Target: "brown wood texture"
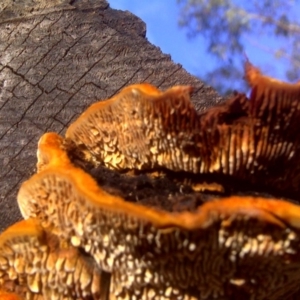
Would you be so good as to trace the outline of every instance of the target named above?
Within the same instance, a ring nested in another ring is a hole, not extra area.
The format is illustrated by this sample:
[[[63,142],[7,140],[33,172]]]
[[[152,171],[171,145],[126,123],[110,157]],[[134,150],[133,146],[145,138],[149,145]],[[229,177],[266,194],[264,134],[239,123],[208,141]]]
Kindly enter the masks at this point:
[[[148,82],[163,89],[179,84],[188,84],[194,87],[192,100],[199,112],[221,101],[221,97],[211,88],[184,70],[181,65],[173,63],[169,55],[163,54],[159,48],[149,43],[145,37],[146,31],[145,23],[131,13],[111,9],[105,0],[89,0],[75,1],[56,0],[24,1],[2,0],[0,4],[0,233],[5,228],[21,218],[16,200],[16,194],[21,183],[35,172],[37,141],[42,134],[49,131],[64,133],[67,126],[92,103],[112,96],[125,86],[133,83]],[[199,64],[205,63],[204,59]]]

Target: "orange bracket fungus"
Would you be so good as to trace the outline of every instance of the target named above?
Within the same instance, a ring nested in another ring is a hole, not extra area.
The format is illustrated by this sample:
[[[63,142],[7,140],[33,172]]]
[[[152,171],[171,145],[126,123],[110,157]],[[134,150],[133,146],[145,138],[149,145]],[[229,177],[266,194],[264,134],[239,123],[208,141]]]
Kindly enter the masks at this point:
[[[163,92],[148,84],[137,84],[126,88],[112,98],[92,105],[67,129],[65,138],[53,133],[46,133],[40,138],[37,154],[37,173],[22,184],[17,199],[24,220],[9,228],[0,235],[0,289],[3,293],[14,292],[16,296],[5,294],[7,300],[19,296],[25,299],[263,299],[298,299],[300,274],[300,208],[298,204],[300,195],[299,148],[300,137],[298,132],[300,86],[284,83],[263,75],[247,61],[246,77],[252,90],[249,100],[245,95],[237,94],[222,104],[198,114],[189,99],[192,88],[188,86],[175,86]]]
[[[93,263],[85,258],[76,248],[72,247],[49,232],[45,232],[36,220],[32,219],[28,219],[15,224],[2,233],[0,243],[0,285],[11,291],[18,292],[25,295],[25,299],[67,299],[99,299],[100,295],[101,270]]]
[[[250,99],[238,94],[219,106],[211,108],[199,116],[189,99],[191,88],[187,86],[176,86],[163,93],[146,93],[144,85],[127,88],[112,99],[94,104],[83,113],[66,131],[66,138],[80,157],[96,166],[102,164],[109,168],[120,170],[134,169],[143,170],[164,168],[176,172],[181,171],[196,174],[212,175],[224,182],[241,179],[261,187],[272,185],[282,195],[300,196],[300,156],[295,154],[299,152],[300,133],[297,126],[300,115],[299,89],[291,85],[277,83],[280,88],[272,89],[273,81],[267,79],[260,81],[256,74],[256,69],[247,65],[247,75],[254,90],[258,91],[271,90],[261,97],[262,92],[256,93],[252,92]]]

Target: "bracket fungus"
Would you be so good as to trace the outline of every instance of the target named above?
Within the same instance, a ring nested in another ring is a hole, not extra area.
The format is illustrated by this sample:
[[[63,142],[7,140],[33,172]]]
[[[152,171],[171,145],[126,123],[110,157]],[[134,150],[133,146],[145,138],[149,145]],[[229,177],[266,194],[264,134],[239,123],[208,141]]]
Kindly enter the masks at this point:
[[[299,146],[300,138],[297,128],[300,107],[298,86],[279,82],[262,75],[248,62],[245,75],[252,89],[250,99],[238,93],[221,105],[214,107],[199,115],[188,98],[192,90],[190,86],[177,86],[163,92],[148,84],[134,85],[126,88],[112,98],[92,105],[67,129],[65,139],[55,133],[46,133],[39,139],[37,173],[21,185],[18,195],[18,204],[25,220],[7,229],[0,237],[0,289],[6,292],[13,292],[28,299],[289,299],[299,292],[300,268],[300,206],[296,203],[299,199]]]
[[[88,108],[66,131],[66,139],[74,150],[73,153],[96,166],[103,163],[106,167],[120,170],[134,169],[143,170],[164,168],[176,172],[180,171],[197,174],[213,175],[213,179],[218,178],[223,184],[241,179],[262,188],[272,185],[278,189],[279,196],[300,196],[300,157],[295,154],[299,152],[300,134],[297,123],[300,116],[299,88],[292,85],[278,83],[279,88],[270,79],[271,85],[266,79],[261,82],[257,74],[257,69],[247,63],[247,77],[254,91],[271,91],[265,94],[252,92],[250,100],[244,95],[238,94],[219,106],[213,107],[199,116],[189,99],[189,95],[192,89],[188,86],[179,86],[171,88],[163,93],[147,93],[148,84],[125,89],[110,100],[97,103]],[[274,84],[277,88],[272,88]]]
[[[71,247],[68,243],[48,232],[44,231],[37,221],[33,219],[29,219],[18,222],[2,233],[0,243],[0,285],[7,289],[24,295],[25,299],[99,299],[100,294],[101,270],[92,262],[82,255],[78,249]]]

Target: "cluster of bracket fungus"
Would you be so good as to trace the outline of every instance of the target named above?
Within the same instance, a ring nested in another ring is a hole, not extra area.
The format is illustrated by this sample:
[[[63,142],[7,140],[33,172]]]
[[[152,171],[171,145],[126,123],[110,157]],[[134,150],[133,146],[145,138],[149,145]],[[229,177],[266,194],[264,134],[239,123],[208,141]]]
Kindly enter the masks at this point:
[[[278,192],[288,195],[291,191],[299,197],[300,168],[298,152],[300,147],[300,133],[297,126],[300,115],[299,86],[278,83],[259,74],[256,68],[247,65],[247,77],[253,88],[250,100],[240,93],[219,106],[208,110],[199,117],[189,99],[191,86],[176,86],[161,94],[148,85],[128,87],[119,95],[107,101],[94,104],[69,127],[66,133],[66,139],[78,156],[96,166],[103,163],[106,167],[120,170],[150,170],[165,169],[176,172],[180,171],[195,174],[214,174],[213,181],[217,175],[225,182],[235,179],[240,179],[263,187],[271,185],[278,187]]]
[[[22,185],[18,194],[18,204],[25,220],[7,229],[0,237],[0,296],[8,300],[19,296],[28,299],[289,299],[299,292],[300,268],[300,207],[296,203],[300,196],[299,147],[300,139],[297,122],[300,116],[300,87],[280,82],[264,76],[247,62],[246,77],[253,90],[249,99],[244,95],[237,94],[224,103],[198,115],[188,98],[192,90],[190,86],[177,86],[163,92],[148,84],[133,85],[124,89],[112,99],[94,104],[67,129],[65,139],[55,133],[45,133],[39,141],[37,155],[37,173]],[[8,291],[17,294],[8,296]]]

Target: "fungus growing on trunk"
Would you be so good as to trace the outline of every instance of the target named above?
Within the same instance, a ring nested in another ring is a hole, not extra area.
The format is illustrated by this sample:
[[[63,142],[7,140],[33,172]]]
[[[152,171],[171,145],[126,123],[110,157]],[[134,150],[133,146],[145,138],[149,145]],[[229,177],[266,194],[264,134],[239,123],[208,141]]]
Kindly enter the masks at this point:
[[[23,216],[27,220],[13,226],[0,236],[0,289],[31,297],[55,295],[60,299],[92,298],[113,299],[286,299],[299,292],[300,268],[300,206],[290,201],[299,202],[300,165],[298,120],[300,116],[299,87],[274,80],[263,75],[249,63],[246,64],[246,76],[252,89],[250,99],[238,93],[227,101],[198,115],[189,99],[192,89],[188,86],[177,86],[163,92],[148,84],[139,84],[127,87],[111,99],[93,105],[69,127],[64,138],[55,133],[45,133],[39,141],[37,155],[37,173],[21,185],[18,195],[18,203]],[[48,260],[57,262],[51,270],[47,267]],[[32,256],[46,258],[31,260]],[[26,259],[20,260],[21,251]]]

